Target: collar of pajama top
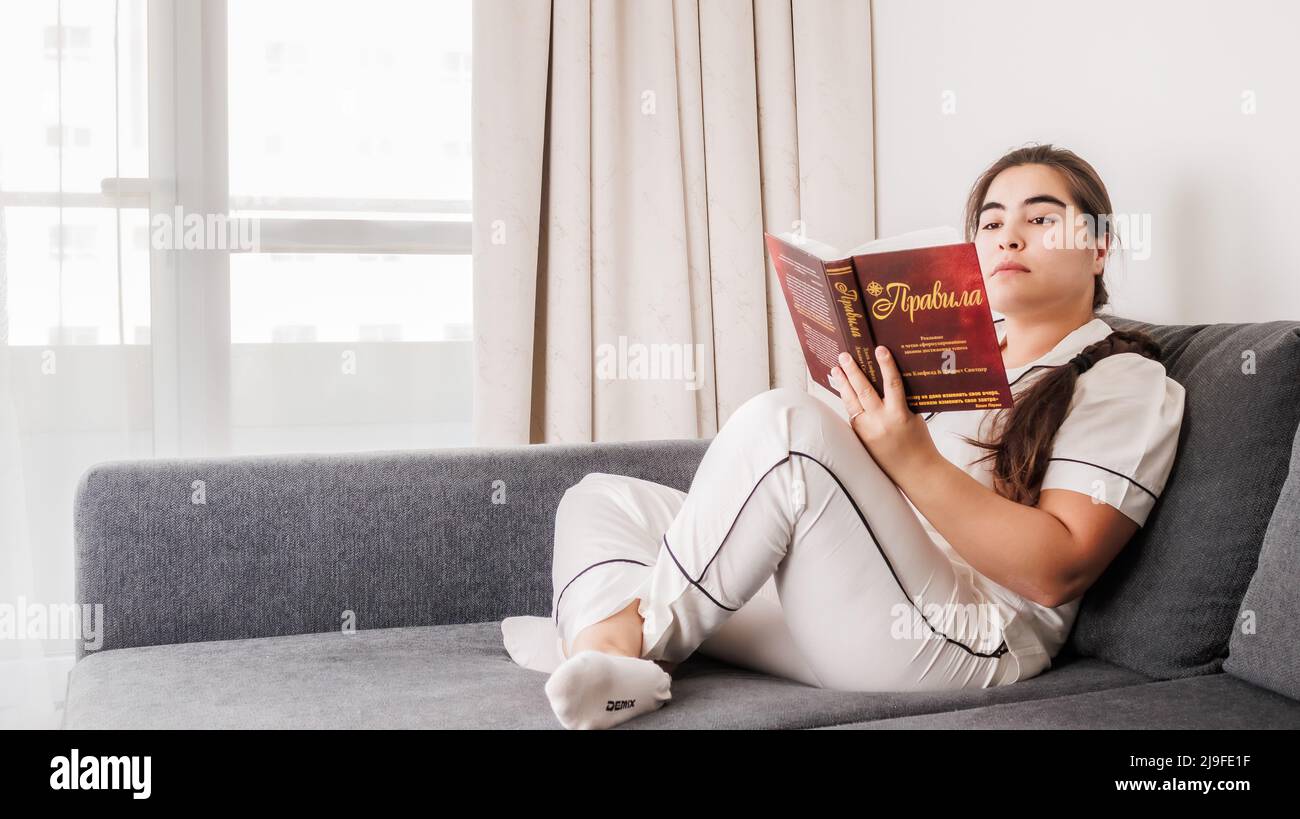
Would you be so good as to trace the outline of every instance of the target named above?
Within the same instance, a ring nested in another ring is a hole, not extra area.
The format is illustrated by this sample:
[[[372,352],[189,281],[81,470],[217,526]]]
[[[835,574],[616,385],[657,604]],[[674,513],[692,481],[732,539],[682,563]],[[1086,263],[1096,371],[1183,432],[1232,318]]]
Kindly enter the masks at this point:
[[[1021,392],[1026,385],[1038,375],[1053,367],[1067,362],[1086,347],[1105,338],[1112,332],[1112,328],[1100,318],[1094,318],[1068,334],[1049,351],[1033,361],[1019,367],[1005,369],[1007,377],[1013,389],[1013,397]],[[994,319],[999,345],[1004,341],[1006,334],[1006,323],[1005,318],[999,317]]]

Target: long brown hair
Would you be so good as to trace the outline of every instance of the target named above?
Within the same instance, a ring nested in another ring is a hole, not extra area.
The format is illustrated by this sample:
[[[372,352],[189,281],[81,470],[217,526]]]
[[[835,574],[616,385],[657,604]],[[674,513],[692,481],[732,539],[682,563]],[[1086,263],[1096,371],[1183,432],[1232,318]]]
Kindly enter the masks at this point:
[[[969,444],[990,451],[976,461],[993,460],[993,485],[998,494],[1020,503],[1036,506],[1040,487],[1047,468],[1055,436],[1068,411],[1078,377],[1097,362],[1111,355],[1133,352],[1158,361],[1162,353],[1159,346],[1147,333],[1115,330],[1107,337],[1082,349],[1079,362],[1072,360],[1036,377],[1032,385],[1021,392],[1011,408],[999,411],[1000,431],[995,441],[985,442],[961,435]],[[974,183],[966,203],[964,217],[966,241],[974,241],[980,223],[980,209],[993,179],[1006,168],[1035,163],[1053,168],[1063,176],[1078,212],[1092,216],[1094,238],[1106,237],[1107,259],[1119,241],[1112,229],[1114,223],[1110,197],[1098,173],[1089,163],[1070,151],[1047,144],[1020,148],[1009,152],[987,168]],[[1103,280],[1104,273],[1094,276],[1093,312],[1110,301]]]

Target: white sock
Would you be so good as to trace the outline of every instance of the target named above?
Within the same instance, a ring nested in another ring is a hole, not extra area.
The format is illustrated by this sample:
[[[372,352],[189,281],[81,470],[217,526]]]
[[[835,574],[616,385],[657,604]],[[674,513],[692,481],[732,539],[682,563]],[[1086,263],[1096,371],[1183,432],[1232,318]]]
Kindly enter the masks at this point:
[[[552,673],[544,687],[556,716],[567,729],[610,728],[635,717],[658,710],[671,698],[671,676],[652,660],[604,653],[592,650],[583,650],[566,660]]]

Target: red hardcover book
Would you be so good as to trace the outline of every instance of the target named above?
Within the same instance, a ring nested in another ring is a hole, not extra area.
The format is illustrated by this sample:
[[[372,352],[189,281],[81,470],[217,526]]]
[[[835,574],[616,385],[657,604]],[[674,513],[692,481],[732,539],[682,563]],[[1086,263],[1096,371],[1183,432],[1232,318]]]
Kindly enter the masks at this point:
[[[791,234],[765,234],[765,240],[784,293],[812,378],[838,396],[829,376],[840,352],[849,352],[882,398],[885,392],[873,350],[877,344],[887,346],[901,374],[909,408],[918,413],[1011,407],[1012,398],[974,244],[942,240],[961,236],[953,229],[944,227],[871,242],[847,252]]]

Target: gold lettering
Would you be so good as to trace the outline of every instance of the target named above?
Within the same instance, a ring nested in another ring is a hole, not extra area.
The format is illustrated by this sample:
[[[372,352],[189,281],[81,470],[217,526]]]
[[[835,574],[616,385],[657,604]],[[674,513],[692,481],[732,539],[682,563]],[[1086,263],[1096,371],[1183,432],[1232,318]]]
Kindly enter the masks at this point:
[[[834,288],[841,294],[838,298],[848,322],[851,338],[861,338],[860,324],[865,315],[856,312],[851,308],[858,299],[858,292],[850,288],[842,282],[838,281],[834,283]]]
[[[891,282],[885,286],[886,294],[872,302],[872,316],[878,319],[885,319],[897,309],[901,309],[908,314],[909,321],[914,321],[916,311],[960,308],[982,304],[982,290],[963,291],[959,293],[942,291],[942,282],[936,280],[931,291],[920,295],[913,294],[909,285],[902,282]]]

